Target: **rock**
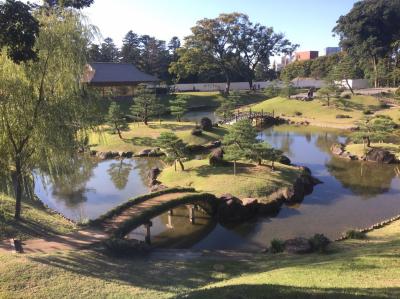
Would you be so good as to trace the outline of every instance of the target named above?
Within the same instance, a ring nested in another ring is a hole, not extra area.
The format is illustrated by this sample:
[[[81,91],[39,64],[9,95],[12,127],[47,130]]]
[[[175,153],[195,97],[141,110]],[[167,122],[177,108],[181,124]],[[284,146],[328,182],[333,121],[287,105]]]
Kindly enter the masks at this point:
[[[342,155],[345,151],[345,145],[341,143],[336,143],[331,146],[331,151],[334,155],[338,155],[338,156]]]
[[[204,146],[202,145],[190,144],[186,146],[186,150],[191,154],[203,153],[207,148]]]
[[[312,251],[312,248],[310,243],[308,239],[302,238],[293,238],[295,239],[290,239],[285,241],[284,243],[286,252],[294,254],[299,254],[308,253]]]
[[[396,158],[395,155],[390,152],[386,150],[377,148],[373,148],[366,154],[365,159],[366,161],[379,162],[377,163],[391,164],[396,162]]]
[[[90,156],[96,156],[97,155],[97,151],[95,150],[91,150],[90,152]]]
[[[154,186],[161,185],[161,182],[155,179],[152,179],[150,185],[150,187]]]
[[[258,201],[256,198],[244,198],[242,199],[241,200],[243,206],[257,205]]]
[[[133,152],[130,151],[124,152],[123,151],[118,153],[121,158],[131,158],[133,156]]]
[[[137,154],[136,153],[135,157],[157,157],[161,155],[160,151],[159,153],[159,148],[155,148],[153,149],[145,149],[141,151]]]
[[[212,166],[218,166],[225,165],[225,161],[223,159],[224,152],[222,148],[218,148],[214,150],[213,151],[210,155],[209,160],[209,164]]]
[[[149,173],[149,178],[152,180],[156,180],[158,176],[161,172],[161,170],[159,168],[155,167],[151,169]]]
[[[119,157],[119,154],[117,152],[113,152],[110,151],[106,152],[98,152],[96,153],[96,157],[100,159],[101,160],[113,159],[114,158]]]
[[[225,202],[229,200],[238,199],[231,194],[230,193],[226,193],[226,194],[221,195],[219,199],[220,201]]]
[[[215,141],[213,141],[209,143],[204,146],[207,149],[214,149],[220,147],[222,143],[220,142],[222,141],[217,140]]]
[[[213,126],[212,122],[209,118],[205,117],[203,117],[200,121],[200,126],[202,130],[207,131],[211,131]]]
[[[155,185],[151,186],[150,190],[151,192],[155,192],[163,190],[168,188],[168,187],[162,184],[157,184],[159,185]]]
[[[283,155],[279,158],[278,162],[282,164],[289,165],[291,165],[291,161],[287,156]]]

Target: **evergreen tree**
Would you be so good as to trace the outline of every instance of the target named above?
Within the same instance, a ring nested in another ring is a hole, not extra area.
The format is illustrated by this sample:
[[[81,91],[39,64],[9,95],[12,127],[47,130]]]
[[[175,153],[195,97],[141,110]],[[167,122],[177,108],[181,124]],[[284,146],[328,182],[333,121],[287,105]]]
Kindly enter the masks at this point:
[[[175,99],[171,100],[170,101],[170,110],[172,115],[175,116],[178,121],[179,122],[180,122],[182,117],[188,110],[188,101],[190,97],[186,95],[177,95]]]
[[[182,161],[187,155],[186,144],[178,137],[174,133],[170,132],[162,132],[157,139],[157,143],[160,148],[165,152],[167,156],[166,158],[167,160],[175,163],[175,172],[176,170],[176,162],[179,162],[182,172],[184,169],[184,165]]]
[[[118,133],[120,139],[123,139],[121,132],[121,130],[126,129],[128,126],[126,119],[123,112],[121,108],[116,102],[112,102],[110,105],[106,119],[108,125],[114,130]]]
[[[137,89],[134,99],[134,103],[130,109],[132,115],[136,118],[141,120],[146,125],[148,125],[149,118],[155,115],[159,114],[161,108],[157,100],[156,96],[155,91],[148,89],[146,86],[142,85]]]

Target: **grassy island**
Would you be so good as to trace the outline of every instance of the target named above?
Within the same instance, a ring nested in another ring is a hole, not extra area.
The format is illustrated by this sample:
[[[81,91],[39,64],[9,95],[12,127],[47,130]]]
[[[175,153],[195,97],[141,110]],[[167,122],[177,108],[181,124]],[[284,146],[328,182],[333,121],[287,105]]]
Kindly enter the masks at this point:
[[[302,172],[299,168],[276,163],[276,170],[272,172],[270,167],[266,165],[258,165],[242,162],[237,164],[237,173],[234,177],[233,170],[233,166],[216,167],[210,166],[208,160],[193,160],[185,163],[185,171],[175,171],[173,167],[169,167],[163,170],[159,178],[162,183],[170,187],[178,186],[187,187],[192,187],[199,191],[209,192],[219,196],[225,193],[230,193],[235,196],[243,198],[246,197],[254,197],[262,199],[280,188],[292,185],[296,178]]]
[[[280,97],[276,97],[250,107],[253,111],[259,111],[270,112],[274,111],[276,116],[280,116],[298,122],[302,122],[306,121],[313,125],[325,127],[344,128],[344,129],[353,127],[356,121],[360,120],[365,114],[363,113],[373,113],[380,110],[381,106],[379,100],[371,96],[356,95],[348,99],[343,98],[331,100],[330,107],[325,100],[315,99],[312,101],[304,101]]]

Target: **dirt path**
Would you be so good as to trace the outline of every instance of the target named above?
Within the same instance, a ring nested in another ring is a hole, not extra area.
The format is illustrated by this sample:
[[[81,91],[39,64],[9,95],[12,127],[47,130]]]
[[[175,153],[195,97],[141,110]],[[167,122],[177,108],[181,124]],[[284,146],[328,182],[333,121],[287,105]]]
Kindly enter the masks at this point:
[[[122,213],[110,219],[106,220],[103,224],[104,229],[97,229],[89,228],[77,231],[66,235],[52,236],[24,241],[22,243],[23,252],[28,254],[33,253],[48,253],[56,251],[84,249],[93,244],[104,240],[110,237],[110,233],[117,228],[120,224],[136,215],[139,215],[148,209],[165,202],[182,197],[189,194],[193,194],[195,193],[184,192],[180,193],[175,193],[165,194],[147,200],[134,206],[129,208]],[[8,240],[0,241],[0,253],[8,253],[13,252],[13,248],[9,239]]]

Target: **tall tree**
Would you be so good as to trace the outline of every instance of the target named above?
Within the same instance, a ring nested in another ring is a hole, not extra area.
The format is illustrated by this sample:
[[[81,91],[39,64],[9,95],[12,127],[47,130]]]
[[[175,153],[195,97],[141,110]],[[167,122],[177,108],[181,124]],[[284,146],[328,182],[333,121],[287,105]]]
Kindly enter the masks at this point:
[[[88,50],[88,61],[91,62],[100,62],[102,61],[102,57],[99,45],[95,44],[91,44]]]
[[[31,6],[18,1],[11,0],[7,0],[3,3],[0,3],[0,50],[5,46],[8,57],[16,63],[31,60],[37,57],[34,48],[35,42],[39,32],[39,23],[31,13]]]
[[[43,2],[46,4],[50,7],[57,7],[55,6],[62,7],[70,7],[78,9],[81,9],[86,7],[90,7],[94,2],[94,0],[44,0]]]
[[[28,63],[15,64],[2,53],[0,57],[0,119],[0,163],[7,169],[13,182],[16,201],[15,218],[19,220],[21,213],[21,203],[23,195],[23,184],[24,180],[40,162],[46,161],[50,163],[55,160],[60,164],[64,160],[56,157],[70,156],[76,149],[79,143],[77,137],[87,125],[86,111],[91,102],[90,98],[84,98],[78,79],[81,75],[86,61],[86,51],[90,37],[89,30],[81,21],[80,15],[71,10],[59,10],[55,12],[51,9],[46,11],[39,10],[35,16],[41,24],[41,31],[34,48],[37,54],[37,59]]]
[[[398,51],[398,47],[394,46],[396,42],[400,40],[400,1],[396,0],[365,0],[356,2],[349,13],[339,18],[336,26],[333,30],[340,38],[340,45],[351,55],[363,61],[372,67],[373,79],[376,88],[378,85],[378,63],[380,59],[393,55],[395,51]]]
[[[123,40],[121,51],[121,61],[127,63],[131,63],[137,66],[139,65],[140,59],[140,39],[138,35],[132,31],[129,31],[125,36]]]
[[[120,57],[120,54],[118,49],[111,38],[107,37],[109,38],[105,38],[100,48],[100,54],[101,62],[118,62]]]
[[[240,58],[241,62],[244,66],[237,70],[243,72],[249,83],[249,87],[252,88],[256,68],[261,63],[266,66],[269,66],[270,62],[270,57],[282,54],[291,55],[299,45],[294,45],[281,33],[275,33],[272,27],[263,26],[258,23],[254,24],[250,22],[248,16],[244,14],[235,15],[234,27],[232,37],[232,43],[239,55],[236,57]]]

